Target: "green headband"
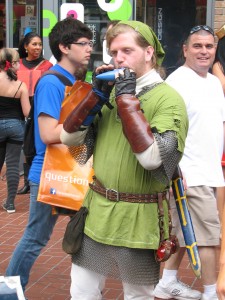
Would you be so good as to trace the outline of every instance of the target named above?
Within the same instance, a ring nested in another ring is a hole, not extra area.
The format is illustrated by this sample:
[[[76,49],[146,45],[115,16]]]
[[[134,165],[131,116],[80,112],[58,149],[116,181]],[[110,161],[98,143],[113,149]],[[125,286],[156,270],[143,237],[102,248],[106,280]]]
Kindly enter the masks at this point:
[[[165,55],[165,53],[160,43],[153,30],[147,25],[141,22],[137,21],[120,21],[119,24],[124,24],[129,26],[133,28],[136,32],[140,33],[145,40],[154,48],[156,56],[156,60],[158,65],[161,65]]]

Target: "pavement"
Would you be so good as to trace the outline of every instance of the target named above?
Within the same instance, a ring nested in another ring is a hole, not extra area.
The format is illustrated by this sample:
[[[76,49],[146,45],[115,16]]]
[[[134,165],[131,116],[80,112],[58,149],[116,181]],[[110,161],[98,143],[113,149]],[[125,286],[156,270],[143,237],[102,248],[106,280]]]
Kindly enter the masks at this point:
[[[42,251],[39,257],[32,268],[29,282],[26,291],[26,297],[30,300],[70,300],[70,295],[69,291],[70,287],[70,275],[71,261],[70,256],[63,252],[61,244],[64,232],[69,219],[67,216],[60,216],[58,221],[54,229],[51,239],[46,247]],[[6,197],[7,189],[5,178],[0,176],[0,275],[4,275],[6,269],[14,248],[22,235],[28,219],[29,203],[29,194],[17,196],[15,201],[16,213],[10,214],[3,210],[1,206],[2,203]],[[202,291],[202,286],[201,279],[196,278],[190,266],[187,255],[185,255],[179,270],[179,279],[195,289]],[[105,287],[103,291],[103,300],[123,300],[123,294],[121,282],[117,280],[107,279]],[[23,177],[21,177],[19,187],[22,187],[23,183]],[[219,257],[220,248],[218,246],[217,256]],[[163,268],[163,263],[161,266],[161,271]],[[218,263],[217,265],[217,273],[218,271]]]

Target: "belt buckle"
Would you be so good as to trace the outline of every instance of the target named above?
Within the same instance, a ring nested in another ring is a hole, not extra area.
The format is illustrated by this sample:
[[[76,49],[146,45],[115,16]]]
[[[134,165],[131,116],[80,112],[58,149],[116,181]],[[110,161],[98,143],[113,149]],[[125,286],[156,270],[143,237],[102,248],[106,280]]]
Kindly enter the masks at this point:
[[[106,199],[110,200],[108,197],[108,193],[111,192],[117,193],[116,194],[116,202],[119,202],[120,201],[119,196],[119,192],[113,189],[107,189],[106,187]]]

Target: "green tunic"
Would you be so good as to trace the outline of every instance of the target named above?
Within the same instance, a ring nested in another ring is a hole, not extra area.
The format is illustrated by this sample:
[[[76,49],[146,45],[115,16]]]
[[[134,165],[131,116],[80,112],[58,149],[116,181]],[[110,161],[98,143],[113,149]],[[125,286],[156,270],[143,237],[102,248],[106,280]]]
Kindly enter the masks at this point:
[[[84,201],[84,205],[88,207],[90,212],[87,217],[85,227],[85,234],[94,240],[101,243],[110,245],[144,249],[157,249],[159,245],[158,203],[145,204],[121,202],[113,202],[93,191],[89,190]],[[116,190],[120,192],[137,193],[147,193],[151,194],[166,190],[168,187],[158,181],[152,176],[152,172],[147,170],[142,167],[134,155],[128,142],[123,133],[121,121],[117,115],[117,108],[113,94],[110,101],[114,107],[111,111],[105,106],[102,112],[103,116],[97,120],[96,124],[97,128],[97,136],[95,144],[94,157],[94,165],[95,175],[105,187]],[[165,83],[162,83],[139,98],[146,118],[152,127],[156,127],[159,133],[169,130],[175,131],[178,141],[178,150],[183,153],[184,145],[188,127],[187,115],[185,105],[180,95]],[[168,211],[167,202],[163,200],[164,204],[164,222],[165,238],[168,238]]]

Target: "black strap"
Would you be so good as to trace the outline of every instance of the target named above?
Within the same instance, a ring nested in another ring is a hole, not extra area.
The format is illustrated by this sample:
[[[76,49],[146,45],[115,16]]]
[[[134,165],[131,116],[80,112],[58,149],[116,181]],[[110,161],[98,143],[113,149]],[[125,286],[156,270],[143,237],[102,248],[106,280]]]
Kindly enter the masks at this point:
[[[44,73],[43,73],[42,77],[46,75],[50,74],[54,75],[59,78],[62,83],[66,86],[71,86],[73,85],[69,79],[61,73],[57,71],[53,70],[48,70]]]
[[[43,74],[38,80],[35,85],[34,89],[34,93],[35,95],[35,92],[37,85],[41,78],[47,75],[54,75],[59,78],[62,83],[66,86],[71,86],[73,85],[71,81],[65,76],[59,72],[54,70],[47,70],[47,71],[43,73]],[[32,101],[31,104],[31,108],[29,114],[28,119],[29,117],[29,116],[33,116],[34,112],[34,101]],[[34,95],[32,96],[34,97]]]
[[[21,80],[21,82],[13,98],[15,98],[15,97],[21,86],[23,82]]]
[[[43,74],[38,80],[36,83],[34,90],[34,94],[37,86],[37,85],[41,78],[47,75],[54,75],[59,78],[62,83],[66,86],[71,86],[73,85],[71,81],[65,76],[59,72],[54,70],[47,70],[47,71],[43,73]]]
[[[160,84],[164,82],[156,82],[154,83],[153,83],[149,85],[143,87],[142,90],[135,96],[138,98],[140,97],[154,88]]]

